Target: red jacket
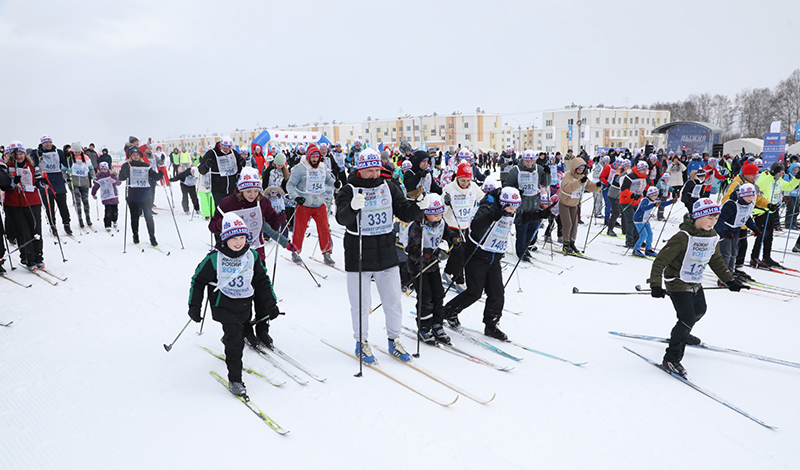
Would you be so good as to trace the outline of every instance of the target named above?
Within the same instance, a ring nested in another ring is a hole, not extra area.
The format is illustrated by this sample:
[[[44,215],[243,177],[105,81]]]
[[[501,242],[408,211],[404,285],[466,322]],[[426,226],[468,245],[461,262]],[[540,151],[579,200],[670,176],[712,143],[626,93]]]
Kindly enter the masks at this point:
[[[18,168],[12,165],[8,169],[8,174],[12,180],[19,173],[22,178],[22,182],[29,191],[24,191],[20,184],[16,188],[5,192],[5,205],[13,207],[23,207],[41,205],[41,200],[39,191],[35,186],[35,173],[33,165],[26,159],[24,167]]]
[[[624,177],[621,185],[620,200],[619,198],[620,204],[639,206],[638,205],[641,198],[633,199],[632,196],[634,193],[642,196],[647,186],[647,173],[640,173],[637,168],[633,168],[633,170]],[[633,192],[631,188],[634,182],[641,186],[640,190]],[[640,182],[637,180],[643,180]]]

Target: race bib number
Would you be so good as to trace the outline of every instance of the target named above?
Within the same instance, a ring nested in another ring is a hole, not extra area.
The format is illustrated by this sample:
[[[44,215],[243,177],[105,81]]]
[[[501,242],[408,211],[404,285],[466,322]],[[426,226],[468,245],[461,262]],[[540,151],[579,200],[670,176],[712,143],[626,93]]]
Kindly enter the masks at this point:
[[[41,159],[41,167],[44,172],[49,173],[55,173],[60,172],[60,161],[58,153],[55,151],[43,153]]]
[[[248,250],[247,253],[237,258],[231,258],[226,256],[220,252],[218,253],[217,276],[217,287],[223,294],[230,298],[239,299],[252,297],[254,294],[254,290],[252,286],[252,281],[254,270],[254,259],[252,251]]]
[[[323,194],[325,189],[325,182],[326,176],[324,168],[316,168],[314,169],[307,169],[305,192],[307,194]]]
[[[225,155],[217,155],[216,159],[220,175],[226,177],[232,176],[236,174],[238,169],[237,166],[235,155],[232,151]]]
[[[630,189],[632,193],[639,195],[642,195],[644,191],[646,185],[646,181],[643,179],[639,178],[631,181],[631,185]]]
[[[682,264],[680,272],[680,278],[683,282],[690,283],[700,283],[703,279],[703,274],[706,267],[715,251],[715,248],[720,237],[695,237],[689,236],[686,252]]]
[[[468,227],[472,219],[473,213],[475,207],[476,197],[474,191],[471,191],[465,195],[458,192],[451,193],[451,205],[454,215],[457,220],[460,227]]]
[[[737,201],[737,213],[736,217],[734,221],[734,227],[743,227],[747,221],[750,217],[755,206],[755,200],[749,204],[745,205],[739,204]]]
[[[524,196],[533,196],[538,194],[538,173],[535,169],[533,172],[519,171],[518,176],[518,185],[523,197]]]
[[[100,200],[103,202],[112,199],[116,197],[114,190],[114,185],[112,179],[109,177],[98,180],[100,193]]]
[[[150,187],[148,175],[150,168],[148,167],[143,167],[131,166],[130,169],[130,179],[129,177],[130,186],[134,188],[148,188]]]
[[[261,209],[258,205],[252,208],[240,209],[232,212],[241,217],[249,231],[246,239],[252,248],[256,249],[262,246],[262,239],[261,232],[263,221]]]
[[[386,234],[392,232],[393,218],[391,192],[386,182],[375,188],[367,188],[363,189],[365,196],[365,205],[361,212],[362,234],[368,236],[372,236]]]
[[[14,173],[20,176],[21,181],[19,182],[22,186],[23,191],[28,192],[32,192],[35,190],[33,174],[29,168],[25,167],[26,168],[14,168]]]
[[[482,244],[481,248],[486,251],[496,253],[505,253],[511,228],[513,221],[513,217],[504,216],[495,223],[491,231]]]
[[[85,161],[80,163],[74,163],[71,168],[71,172],[73,176],[80,177],[88,177],[89,171],[89,165]]]

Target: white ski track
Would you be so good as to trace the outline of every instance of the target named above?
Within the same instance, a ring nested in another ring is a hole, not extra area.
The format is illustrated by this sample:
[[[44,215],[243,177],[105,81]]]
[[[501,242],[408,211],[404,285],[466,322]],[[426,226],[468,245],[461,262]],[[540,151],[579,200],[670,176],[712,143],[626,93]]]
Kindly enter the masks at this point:
[[[436,343],[434,346],[444,351],[467,360],[471,362],[492,368],[499,371],[505,372],[513,370],[514,366],[503,366],[495,364],[490,361],[456,347],[451,344]],[[403,326],[402,334],[403,334],[410,339],[416,341],[417,339],[417,334],[416,330]]]
[[[511,344],[524,350],[531,352],[550,358],[565,362],[575,366],[582,366],[588,363],[586,362],[575,362],[541,351],[534,349],[512,340],[509,340],[504,343]],[[478,330],[473,329],[462,326],[462,329],[466,331],[486,336]]]
[[[286,384],[286,382],[280,382],[258,372],[251,368],[243,367],[242,369],[243,371],[260,378],[273,386],[280,387]],[[225,353],[218,353],[208,348],[201,346],[198,347],[224,362],[226,359]]]
[[[284,429],[262,411],[255,404],[250,401],[249,397],[241,397],[230,393],[236,398],[244,404],[266,424],[277,433],[283,435],[287,434],[289,431]],[[230,392],[228,382],[213,370],[209,372],[212,376]]]
[[[302,385],[308,384],[308,381],[298,376],[291,371],[278,361],[270,354],[264,349],[250,346],[250,348],[259,354],[259,355],[276,368],[281,371],[296,382]]]
[[[8,274],[2,274],[0,277],[11,282],[24,288],[28,288],[32,287],[32,284],[24,284],[8,276]]]
[[[697,391],[717,402],[736,412],[761,425],[769,429],[775,430],[777,427],[768,425],[746,412],[732,404],[699,386],[688,379],[664,369],[662,365],[636,352],[629,348],[625,347],[623,348],[632,353],[657,368],[687,385]]]
[[[363,364],[365,369],[373,370],[413,392],[443,407],[448,407],[454,404],[458,399],[459,395],[456,395],[456,397],[452,402],[448,403],[443,402],[436,399],[416,388],[399,379],[393,375],[383,370],[376,360],[373,364]],[[361,362],[356,356],[330,343],[323,339],[320,340],[328,346],[355,360],[357,362]]]
[[[295,367],[308,375],[315,380],[321,382],[325,382],[327,379],[319,376],[311,371],[306,367],[290,356],[283,351],[278,348],[273,345],[269,350],[275,353],[279,357]]]
[[[800,368],[800,363],[783,360],[757,354],[742,351],[734,349],[710,345],[702,342],[700,345],[686,345],[689,347],[702,350],[725,353],[757,360],[764,362],[777,364],[795,368]],[[669,344],[669,339],[661,337],[623,333],[619,332],[609,331],[609,334],[626,338]]]
[[[413,358],[409,361],[405,362],[393,355],[383,348],[373,344],[372,347],[377,349],[384,354],[396,360],[396,361],[406,365],[420,373],[454,391],[459,394],[468,398],[480,404],[487,404],[495,399],[496,394],[493,394],[491,398],[487,400],[483,400],[477,397],[473,394],[467,391],[462,388],[452,384],[437,375],[418,365]]]

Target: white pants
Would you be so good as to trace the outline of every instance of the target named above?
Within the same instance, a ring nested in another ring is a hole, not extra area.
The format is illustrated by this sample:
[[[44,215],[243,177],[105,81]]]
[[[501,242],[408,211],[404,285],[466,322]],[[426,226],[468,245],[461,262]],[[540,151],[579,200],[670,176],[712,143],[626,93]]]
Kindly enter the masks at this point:
[[[361,318],[362,330],[362,341],[368,341],[370,311],[372,307],[371,300],[371,279],[375,280],[386,321],[387,336],[390,340],[400,337],[402,321],[401,284],[399,268],[396,266],[383,271],[373,272],[362,272]],[[358,296],[359,276],[358,272],[347,272],[347,287],[349,299],[351,306],[351,317],[354,334],[354,339],[359,340],[359,300]]]

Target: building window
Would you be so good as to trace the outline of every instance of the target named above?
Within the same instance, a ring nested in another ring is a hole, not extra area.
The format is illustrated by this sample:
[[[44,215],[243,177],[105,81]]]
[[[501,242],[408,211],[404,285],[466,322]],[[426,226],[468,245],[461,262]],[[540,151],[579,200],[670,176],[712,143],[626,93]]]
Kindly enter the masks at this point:
[[[601,137],[600,136],[600,135],[599,131],[596,131],[595,136],[597,138]]]
[[[420,129],[419,130],[419,125],[415,125],[414,128],[415,131],[419,131]]]
[[[616,118],[612,118],[612,124],[616,124]]]
[[[553,138],[553,134],[551,133],[546,133],[545,136],[546,139],[552,140]]]
[[[384,131],[384,136],[388,136],[388,131]]]
[[[635,136],[638,136],[638,130],[633,131],[635,132]]]
[[[418,142],[420,140],[418,136],[415,136],[414,138],[414,142]]]
[[[377,129],[376,127],[376,133],[380,134],[381,130],[379,126]]]
[[[465,140],[470,141],[471,139],[471,135],[469,134],[465,134]]]
[[[550,126],[554,125],[551,123],[554,121],[550,120],[546,120],[545,122],[545,126]]]
[[[393,127],[392,130],[392,132],[396,132],[396,127]]]
[[[609,124],[609,118],[605,118],[605,124]]]
[[[574,119],[570,119],[572,118],[568,119],[568,125],[573,125],[574,123]]]
[[[448,129],[453,129],[453,123],[448,123]]]
[[[430,135],[433,136],[437,135],[436,134],[436,130],[434,129],[433,129],[430,131]]]
[[[469,127],[469,123],[468,122],[464,122],[464,127],[465,129]]]
[[[406,131],[411,131],[411,126],[406,126]]]
[[[628,122],[628,118],[626,118],[628,117],[624,118],[624,124],[627,124]]]
[[[635,124],[638,124],[639,122],[639,117],[635,117]]]
[[[352,136],[353,135],[353,131],[352,130],[348,133]]]
[[[598,118],[600,117],[596,118],[596,124],[600,124],[600,118]]]
[[[646,123],[649,124],[650,124],[650,118],[647,118]]]
[[[454,136],[453,135],[449,135],[451,136],[447,136],[449,137],[448,140],[452,142],[454,140]]]
[[[611,137],[615,137],[615,132],[613,129],[611,132]]]

